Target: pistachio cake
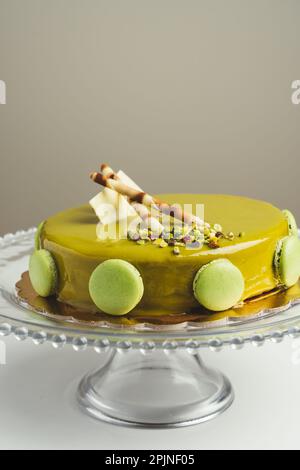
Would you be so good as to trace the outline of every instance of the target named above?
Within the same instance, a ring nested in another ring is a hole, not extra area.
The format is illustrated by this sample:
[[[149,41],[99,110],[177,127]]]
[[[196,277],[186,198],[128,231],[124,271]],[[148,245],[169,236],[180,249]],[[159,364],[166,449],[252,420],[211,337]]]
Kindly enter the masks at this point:
[[[36,248],[30,260],[29,273],[32,285],[36,292],[43,297],[54,296],[61,302],[93,313],[104,312],[109,315],[125,315],[137,308],[146,312],[159,311],[163,314],[194,311],[200,305],[213,312],[237,307],[247,300],[278,288],[286,289],[297,283],[300,272],[300,247],[295,219],[289,211],[283,211],[266,202],[237,196],[209,194],[165,194],[151,199],[127,178],[121,184],[116,174],[103,171],[104,177],[92,177],[105,187],[104,191],[116,193],[129,204],[131,209],[142,215],[142,208],[149,208],[154,200],[156,210],[165,211],[166,207],[174,209],[175,205],[194,208],[201,204],[204,208],[205,222],[191,216],[186,224],[178,226],[172,223],[168,231],[159,224],[160,229],[142,225],[127,231],[126,236],[119,229],[121,218],[114,217],[116,237],[100,237],[98,231],[108,222],[100,219],[108,216],[101,201],[98,206],[93,203],[66,210],[51,217],[41,224],[36,234]],[[177,210],[172,215],[179,220],[183,214]],[[101,204],[101,217],[98,209]]]

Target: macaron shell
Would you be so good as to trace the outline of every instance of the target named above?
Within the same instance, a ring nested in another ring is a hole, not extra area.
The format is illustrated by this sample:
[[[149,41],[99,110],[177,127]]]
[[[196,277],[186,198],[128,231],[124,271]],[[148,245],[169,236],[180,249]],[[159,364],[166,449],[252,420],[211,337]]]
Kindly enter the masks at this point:
[[[38,250],[33,253],[30,258],[29,265],[29,274],[32,285],[37,294],[43,297],[47,297],[54,294],[56,290],[58,277],[56,265],[51,253],[46,250]]]
[[[278,244],[275,256],[275,266],[276,272],[279,278],[280,283],[286,287],[290,287],[296,284],[299,278],[300,272],[300,239],[296,236],[288,236],[281,240]]]
[[[89,287],[90,296],[97,307],[104,312],[113,315],[124,315],[132,310],[140,301],[144,292],[144,285],[139,271],[132,265],[126,261],[119,259],[111,259],[103,262],[97,267],[90,278]]]
[[[223,311],[233,307],[241,300],[244,290],[245,285],[243,275],[237,267],[227,259],[219,259],[209,263],[201,268],[200,269],[195,277],[193,286],[194,290],[194,294],[199,303],[209,310],[216,311]]]
[[[294,216],[289,210],[286,209],[282,211],[288,223],[290,235],[293,235],[298,237],[298,229],[295,217]]]

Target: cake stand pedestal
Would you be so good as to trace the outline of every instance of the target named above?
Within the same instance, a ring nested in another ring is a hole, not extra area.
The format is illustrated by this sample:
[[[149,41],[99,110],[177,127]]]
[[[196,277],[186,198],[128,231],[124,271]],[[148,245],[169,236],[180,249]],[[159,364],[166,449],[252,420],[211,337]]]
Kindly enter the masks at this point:
[[[210,369],[202,362],[199,354],[190,354],[185,351],[166,353],[162,351],[153,351],[146,355],[144,351],[129,351],[125,354],[114,349],[106,353],[106,360],[103,366],[97,371],[87,375],[81,382],[78,392],[78,400],[83,410],[95,418],[117,424],[123,424],[132,426],[161,427],[176,427],[196,424],[211,419],[224,411],[232,404],[234,396],[230,381],[216,370]]]
[[[233,392],[229,380],[219,372],[209,368],[201,361],[200,354],[203,348],[220,352],[224,346],[238,350],[246,345],[261,346],[266,341],[281,342],[286,335],[295,338],[300,336],[300,297],[261,311],[261,317],[215,326],[205,327],[188,322],[166,328],[153,325],[138,325],[122,327],[105,323],[101,326],[81,325],[71,322],[55,321],[35,312],[17,297],[15,287],[23,272],[27,270],[29,257],[32,252],[35,229],[6,235],[0,239],[0,336],[14,335],[17,340],[22,341],[30,338],[37,346],[49,341],[56,349],[71,345],[75,351],[82,351],[89,347],[104,355],[105,362],[100,369],[87,375],[81,382],[78,389],[78,400],[82,409],[95,418],[117,424],[147,427],[175,427],[191,425],[205,421],[218,415],[227,409],[233,401]]]

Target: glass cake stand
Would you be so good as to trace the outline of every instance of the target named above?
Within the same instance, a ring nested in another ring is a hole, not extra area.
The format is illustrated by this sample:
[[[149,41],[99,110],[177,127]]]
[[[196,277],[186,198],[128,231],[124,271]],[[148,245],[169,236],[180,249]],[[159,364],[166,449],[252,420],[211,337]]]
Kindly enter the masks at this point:
[[[202,349],[207,348],[213,351],[220,351],[225,345],[238,350],[249,343],[255,346],[262,346],[266,340],[281,342],[286,334],[293,338],[300,335],[300,313],[299,298],[283,306],[261,312],[262,316],[239,321],[230,322],[226,324],[202,327],[188,322],[164,327],[146,324],[140,324],[133,327],[120,327],[104,322],[101,326],[93,327],[86,324],[81,325],[67,321],[59,322],[38,314],[18,299],[14,286],[28,266],[28,259],[33,247],[34,229],[6,235],[0,239],[0,335],[5,336],[12,334],[20,341],[31,338],[35,344],[42,344],[49,340],[56,349],[70,344],[77,352],[91,346],[98,353],[103,353],[102,366],[98,370],[88,373],[82,380],[78,388],[78,402],[84,411],[95,418],[116,424],[147,427],[176,427],[196,424],[212,418],[225,411],[233,403],[234,395],[230,381],[221,373],[206,366],[202,361],[200,355]]]

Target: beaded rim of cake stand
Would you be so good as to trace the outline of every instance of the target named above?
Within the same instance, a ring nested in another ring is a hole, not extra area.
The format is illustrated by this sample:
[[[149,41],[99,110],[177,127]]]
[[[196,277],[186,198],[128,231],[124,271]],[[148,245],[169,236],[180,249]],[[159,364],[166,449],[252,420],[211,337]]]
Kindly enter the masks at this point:
[[[125,353],[133,349],[139,350],[145,355],[157,350],[163,350],[167,355],[182,349],[191,354],[197,354],[202,348],[208,348],[212,351],[217,352],[221,351],[223,347],[228,346],[235,350],[239,350],[249,344],[259,348],[267,341],[278,343],[282,342],[286,336],[294,339],[300,336],[300,314],[296,316],[275,324],[256,325],[252,327],[250,322],[247,327],[239,330],[239,326],[224,328],[223,332],[217,331],[214,335],[213,328],[209,330],[169,331],[156,329],[149,332],[149,329],[136,329],[133,335],[133,329],[117,329],[113,325],[114,331],[111,331],[107,328],[95,331],[91,329],[87,332],[83,330],[69,328],[58,325],[48,325],[44,327],[37,323],[8,316],[1,312],[8,309],[17,308],[16,304],[9,303],[5,297],[0,296],[4,303],[0,305],[0,337],[12,335],[19,341],[32,340],[34,344],[39,345],[50,342],[56,350],[71,345],[75,351],[84,351],[90,346],[98,353],[106,352],[113,347],[119,352]],[[5,257],[1,248],[16,245],[20,242],[25,241],[31,242],[36,231],[35,227],[27,230],[20,230],[14,234],[10,233],[0,237],[0,262],[5,262]],[[294,302],[289,305],[285,306],[284,310],[292,306]],[[0,288],[1,293],[4,289]]]
[[[151,340],[132,341],[128,340],[111,340],[107,338],[93,340],[81,335],[77,336],[61,334],[53,334],[41,329],[35,331],[23,326],[18,326],[5,322],[0,319],[0,336],[5,337],[12,335],[20,342],[31,339],[35,345],[42,345],[49,341],[55,349],[61,349],[70,344],[76,352],[83,351],[91,346],[98,354],[106,352],[111,348],[115,348],[119,353],[125,353],[133,349],[139,350],[142,354],[147,355],[154,351],[161,350],[167,354],[180,350],[184,350],[190,354],[196,354],[202,349],[207,348],[214,352],[220,352],[224,347],[228,346],[235,350],[239,350],[249,344],[255,347],[262,347],[266,341],[270,341],[274,343],[281,343],[286,336],[296,340],[300,335],[300,327],[294,326],[286,330],[279,330],[271,332],[267,334],[255,333],[247,337],[237,336],[228,339],[222,340],[216,337],[204,342],[193,339],[183,341],[167,340],[161,343]]]

